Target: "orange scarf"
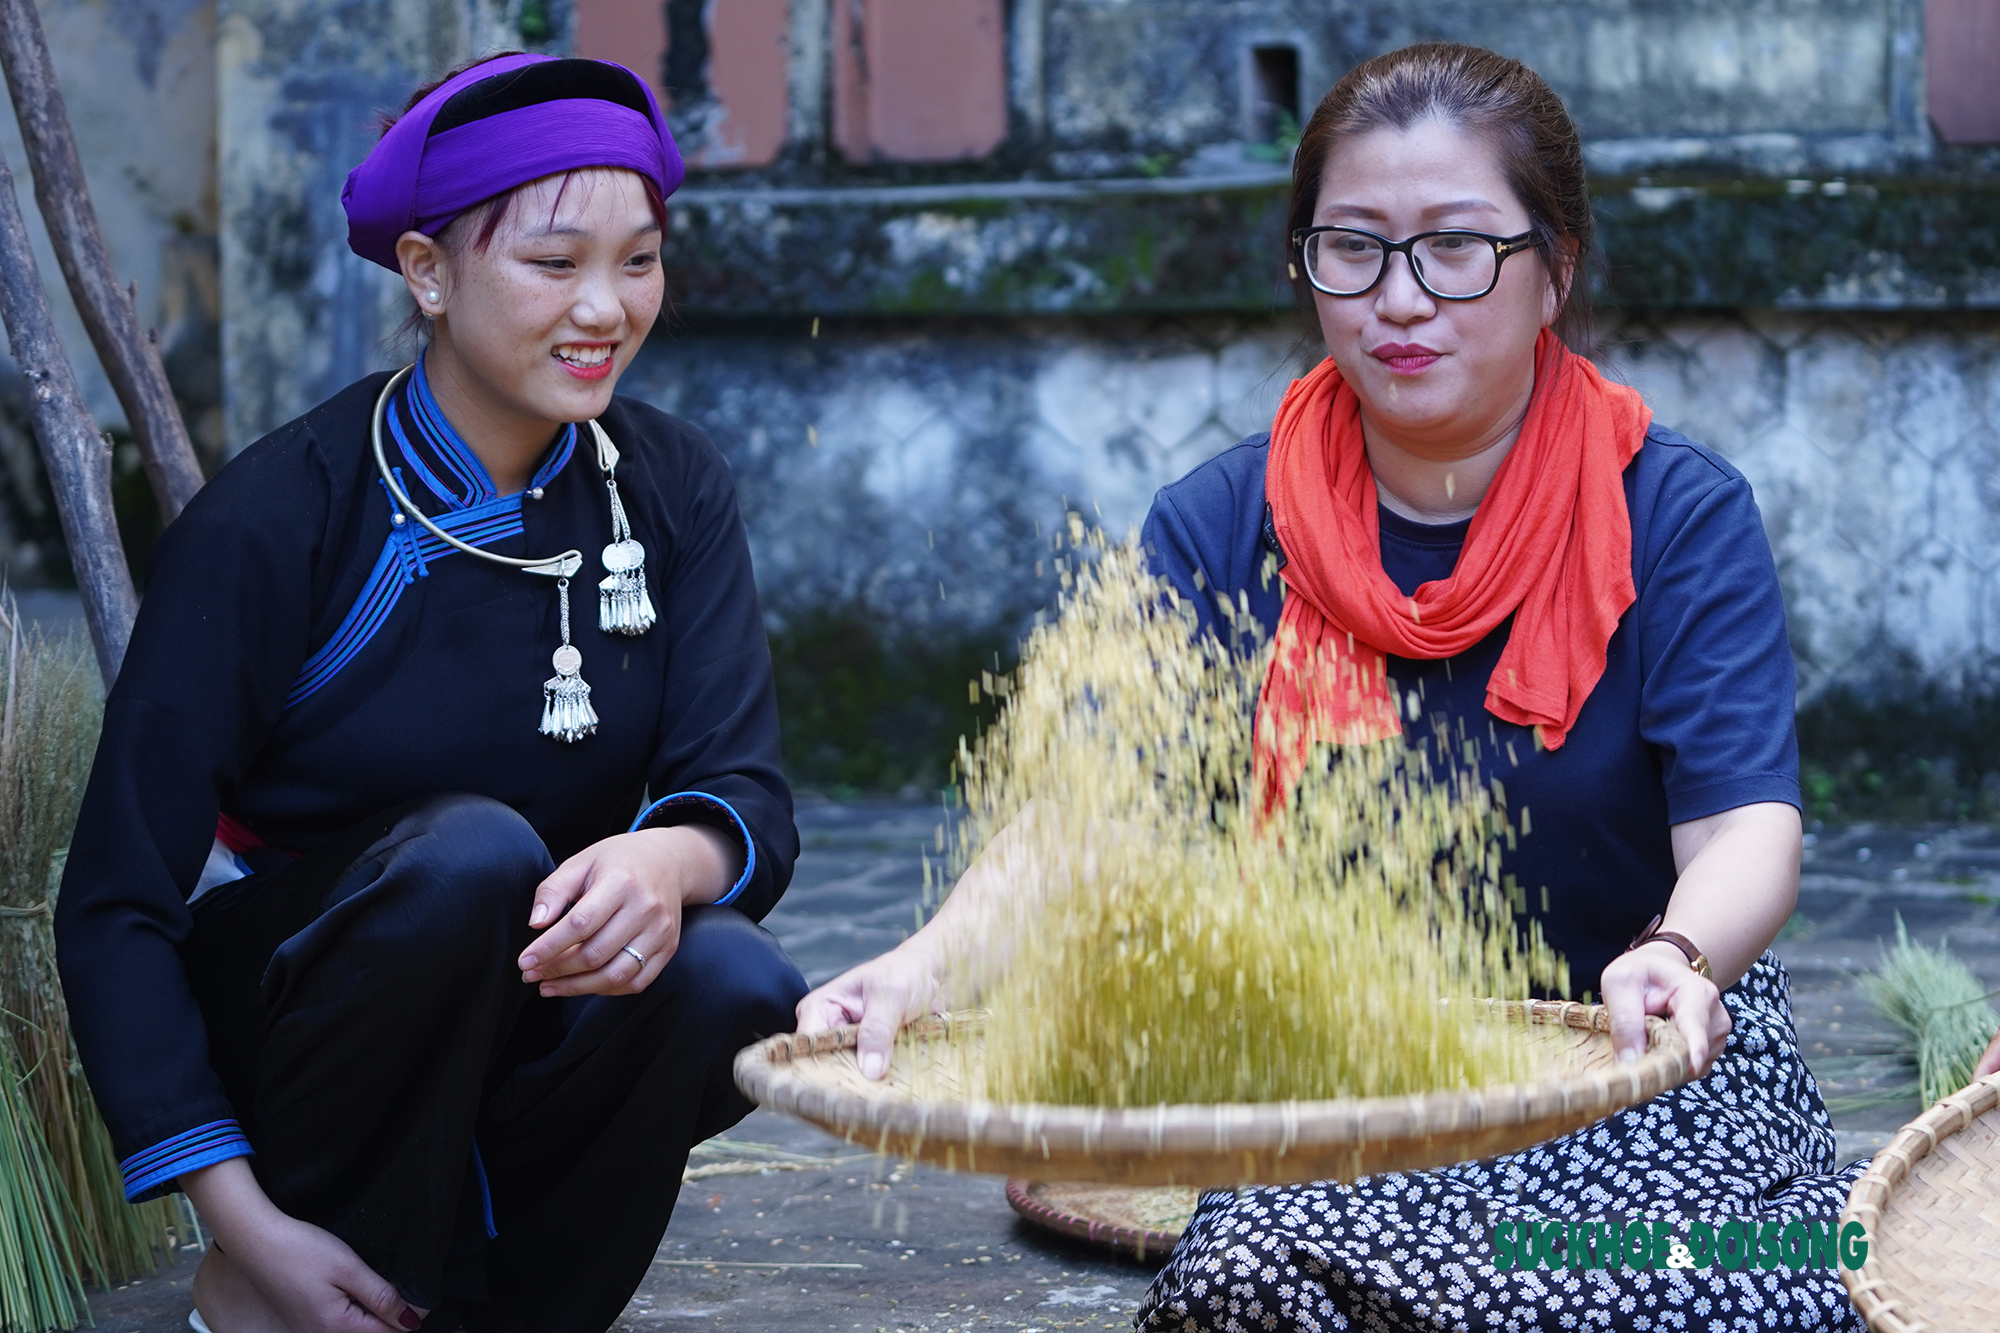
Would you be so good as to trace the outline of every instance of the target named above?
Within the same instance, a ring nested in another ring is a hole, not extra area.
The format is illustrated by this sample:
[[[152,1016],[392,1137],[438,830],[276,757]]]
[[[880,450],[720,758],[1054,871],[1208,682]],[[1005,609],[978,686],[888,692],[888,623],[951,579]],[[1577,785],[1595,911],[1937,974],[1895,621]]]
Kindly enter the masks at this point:
[[[1536,348],[1536,385],[1520,434],[1476,510],[1453,574],[1404,596],[1382,569],[1377,490],[1365,453],[1358,401],[1329,359],[1291,385],[1275,417],[1265,491],[1286,565],[1280,574],[1287,590],[1259,706],[1255,751],[1266,810],[1282,805],[1302,773],[1313,743],[1360,744],[1401,735],[1400,708],[1386,674],[1386,655],[1434,661],[1467,651],[1513,615],[1515,624],[1487,687],[1486,706],[1499,719],[1535,728],[1544,747],[1559,748],[1605,668],[1608,641],[1636,596],[1631,571],[1631,528],[1621,478],[1650,426],[1651,413],[1635,390],[1612,384],[1545,329]]]

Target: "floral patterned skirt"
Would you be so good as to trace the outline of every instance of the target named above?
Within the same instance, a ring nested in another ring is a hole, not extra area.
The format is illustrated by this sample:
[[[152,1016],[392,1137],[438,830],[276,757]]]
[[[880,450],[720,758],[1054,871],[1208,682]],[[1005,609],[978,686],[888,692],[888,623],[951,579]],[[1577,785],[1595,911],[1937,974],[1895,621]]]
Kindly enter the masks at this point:
[[[1799,1054],[1784,967],[1768,952],[1723,996],[1734,1023],[1724,1052],[1706,1077],[1529,1151],[1438,1171],[1382,1174],[1345,1187],[1334,1183],[1210,1192],[1140,1307],[1136,1327],[1156,1333],[1264,1333],[1268,1330],[1414,1331],[1591,1330],[1837,1330],[1866,1333],[1835,1272],[1825,1268],[1495,1268],[1492,1245],[1494,1223],[1511,1220],[1655,1219],[1685,1231],[1688,1223],[1836,1217],[1866,1162],[1835,1170],[1835,1137],[1817,1087]]]

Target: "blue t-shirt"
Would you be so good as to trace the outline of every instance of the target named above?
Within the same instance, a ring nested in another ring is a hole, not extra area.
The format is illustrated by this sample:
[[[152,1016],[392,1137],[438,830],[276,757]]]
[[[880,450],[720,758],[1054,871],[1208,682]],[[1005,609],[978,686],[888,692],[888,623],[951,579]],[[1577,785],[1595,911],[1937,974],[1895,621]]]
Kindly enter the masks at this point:
[[[1387,658],[1405,719],[1414,692],[1419,716],[1404,723],[1411,744],[1428,744],[1441,717],[1460,761],[1472,755],[1487,782],[1497,779],[1519,837],[1501,863],[1551,944],[1569,960],[1573,992],[1599,991],[1602,968],[1666,905],[1676,880],[1669,827],[1755,802],[1800,803],[1794,722],[1795,676],[1774,560],[1747,480],[1717,454],[1656,424],[1622,477],[1631,521],[1635,600],[1609,642],[1606,668],[1560,750],[1539,750],[1529,729],[1499,720],[1485,709],[1486,684],[1511,631],[1511,620],[1457,657],[1432,661]],[[1283,557],[1268,521],[1264,487],[1269,438],[1260,434],[1231,448],[1158,493],[1142,533],[1155,569],[1197,606],[1204,628],[1217,632],[1216,597],[1247,608],[1266,636],[1275,631],[1283,593],[1275,568]],[[1382,568],[1404,593],[1452,574],[1470,522],[1425,525],[1381,511]]]

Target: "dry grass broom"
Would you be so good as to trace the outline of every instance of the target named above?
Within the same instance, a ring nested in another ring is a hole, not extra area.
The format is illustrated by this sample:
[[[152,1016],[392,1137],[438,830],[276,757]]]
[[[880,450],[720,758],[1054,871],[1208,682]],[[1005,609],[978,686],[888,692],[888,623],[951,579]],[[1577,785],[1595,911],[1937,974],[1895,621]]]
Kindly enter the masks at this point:
[[[84,1283],[106,1285],[157,1271],[160,1255],[195,1229],[180,1203],[164,1199],[135,1207],[125,1203],[117,1161],[75,1055],[56,972],[51,919],[53,900],[95,746],[101,715],[98,680],[89,647],[78,635],[52,637],[23,624],[11,597],[0,591],[0,855],[0,1116],[0,1331],[75,1327]]]
[[[1918,1069],[1920,1093],[1927,1108],[1970,1083],[1979,1058],[2000,1026],[2000,1017],[1989,1003],[1987,986],[1943,944],[1934,949],[1911,940],[1899,912],[1896,917],[1897,939],[1878,970],[1859,979],[1863,991],[1887,1019],[1910,1039]]]

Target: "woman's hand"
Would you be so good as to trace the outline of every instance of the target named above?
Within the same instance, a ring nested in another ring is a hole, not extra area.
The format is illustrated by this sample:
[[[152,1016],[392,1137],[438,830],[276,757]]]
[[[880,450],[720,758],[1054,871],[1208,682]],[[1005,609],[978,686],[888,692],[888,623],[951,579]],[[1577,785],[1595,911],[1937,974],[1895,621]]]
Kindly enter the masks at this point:
[[[1978,1062],[1975,1072],[1975,1078],[1981,1078],[1996,1073],[2000,1073],[2000,1033],[1997,1033]]]
[[[394,1287],[363,1263],[344,1242],[330,1232],[277,1212],[247,1244],[240,1239],[225,1253],[293,1333],[385,1333],[418,1328],[425,1314],[407,1303]]]
[[[857,1060],[865,1078],[880,1079],[887,1071],[896,1035],[904,1024],[935,1011],[941,994],[936,962],[914,937],[904,945],[852,969],[802,998],[796,1009],[799,1033],[818,1032],[848,1023],[858,1023]]]
[[[1062,867],[1047,864],[1049,849],[1063,847],[1061,808],[1038,798],[1027,803],[1013,821],[993,837],[927,923],[894,950],[854,968],[808,994],[797,1006],[798,1032],[809,1033],[858,1022],[857,1059],[864,1076],[877,1080],[887,1073],[896,1035],[905,1023],[951,1006],[976,1002],[984,987],[1004,970],[1018,942],[1022,918],[1040,912]],[[1095,821],[1089,829],[1106,837],[1119,834],[1107,821]],[[1082,837],[1085,847],[1095,847],[1093,839]]]
[[[1646,1015],[1667,1014],[1689,1044],[1693,1079],[1705,1076],[1721,1051],[1732,1022],[1715,984],[1695,971],[1675,944],[1658,940],[1614,958],[1601,975],[1602,994],[1609,1013],[1613,1044],[1620,1064],[1634,1061],[1646,1050]]]
[[[1693,1078],[1705,1076],[1719,1055],[1732,1024],[1717,988],[1743,977],[1773,940],[1796,904],[1801,850],[1800,814],[1793,805],[1763,801],[1670,826],[1670,836],[1678,878],[1661,925],[1698,943],[1718,981],[1700,977],[1677,946],[1662,939],[1614,958],[1601,975],[1601,991],[1609,1011],[1614,1048],[1621,1063],[1636,1059],[1645,1049],[1645,1016],[1667,1014],[1688,1043]]]
[[[738,848],[718,830],[693,824],[657,829],[644,829],[602,840],[569,858],[537,888],[529,925],[551,927],[522,953],[518,961],[525,981],[539,982],[542,997],[639,994],[657,978],[678,947],[683,907],[719,899],[740,873]]]
[[[410,1306],[392,1285],[361,1261],[351,1248],[333,1234],[281,1212],[263,1192],[246,1159],[237,1157],[179,1178],[216,1241],[216,1250],[197,1275],[197,1302],[219,1333],[247,1324],[267,1324],[273,1317],[293,1333],[397,1333],[418,1327],[427,1311]]]

